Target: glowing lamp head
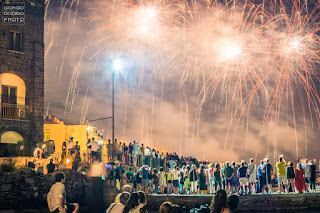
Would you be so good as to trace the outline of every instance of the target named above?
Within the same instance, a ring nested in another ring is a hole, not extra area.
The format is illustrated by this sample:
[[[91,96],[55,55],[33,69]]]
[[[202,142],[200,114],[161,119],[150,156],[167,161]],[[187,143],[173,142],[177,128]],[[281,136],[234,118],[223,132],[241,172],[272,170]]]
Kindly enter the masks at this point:
[[[69,164],[70,164],[70,159],[66,159],[66,163]]]
[[[117,58],[118,59],[115,59],[111,60],[111,69],[114,71],[120,71],[122,69],[123,65],[121,60]]]

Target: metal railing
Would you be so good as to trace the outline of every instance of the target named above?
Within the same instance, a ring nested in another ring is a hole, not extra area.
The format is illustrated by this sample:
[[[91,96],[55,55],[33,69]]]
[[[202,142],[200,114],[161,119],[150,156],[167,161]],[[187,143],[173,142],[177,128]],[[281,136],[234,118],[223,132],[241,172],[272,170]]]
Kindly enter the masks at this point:
[[[28,106],[16,104],[4,103],[1,102],[0,105],[0,118],[14,119],[23,120],[30,120],[30,107]]]

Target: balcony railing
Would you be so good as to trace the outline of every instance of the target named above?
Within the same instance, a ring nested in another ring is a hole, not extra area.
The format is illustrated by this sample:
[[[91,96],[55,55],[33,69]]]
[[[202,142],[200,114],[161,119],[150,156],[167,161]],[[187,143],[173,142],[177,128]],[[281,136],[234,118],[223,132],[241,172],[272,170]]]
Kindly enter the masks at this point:
[[[0,118],[12,119],[25,120],[30,120],[30,107],[22,104],[20,103],[25,103],[24,99],[22,98],[17,98],[14,100],[13,101],[11,97],[11,101],[7,96],[2,96],[1,99],[0,107],[1,109],[0,114]]]

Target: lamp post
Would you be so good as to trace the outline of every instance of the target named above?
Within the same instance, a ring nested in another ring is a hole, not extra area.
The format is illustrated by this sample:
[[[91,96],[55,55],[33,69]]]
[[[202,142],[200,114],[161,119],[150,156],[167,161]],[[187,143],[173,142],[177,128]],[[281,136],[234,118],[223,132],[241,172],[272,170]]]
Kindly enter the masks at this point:
[[[114,85],[115,71],[120,71],[122,67],[122,63],[121,63],[120,59],[110,59],[110,69],[112,73],[112,140],[113,152],[117,151],[115,149],[115,139],[114,132],[115,128],[114,121],[114,90]],[[112,158],[114,162],[115,160],[115,154],[113,153]]]

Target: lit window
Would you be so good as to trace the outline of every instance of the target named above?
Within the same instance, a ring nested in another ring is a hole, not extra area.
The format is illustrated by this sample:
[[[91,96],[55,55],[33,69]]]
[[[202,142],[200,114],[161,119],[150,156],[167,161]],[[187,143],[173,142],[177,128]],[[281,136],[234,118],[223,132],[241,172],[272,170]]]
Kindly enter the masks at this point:
[[[23,51],[22,44],[22,33],[16,32],[14,32],[10,31],[9,36],[9,50],[19,51],[21,52]]]

